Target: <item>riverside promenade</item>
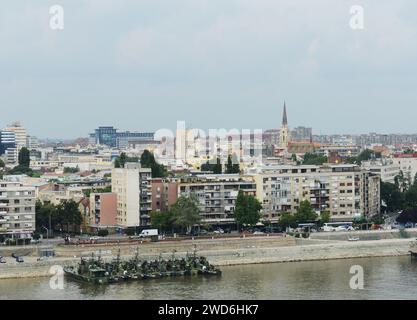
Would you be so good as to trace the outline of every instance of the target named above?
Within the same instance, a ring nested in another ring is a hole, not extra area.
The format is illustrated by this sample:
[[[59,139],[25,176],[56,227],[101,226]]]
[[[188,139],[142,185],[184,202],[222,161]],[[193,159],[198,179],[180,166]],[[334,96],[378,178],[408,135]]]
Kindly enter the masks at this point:
[[[18,263],[11,257],[6,257],[7,263],[0,265],[0,279],[30,277],[51,276],[50,271],[51,266],[57,265],[62,266],[75,263],[83,256],[91,256],[91,254],[99,254],[105,259],[110,259],[116,255],[119,249],[123,259],[132,257],[138,247],[141,259],[154,259],[160,256],[168,258],[173,254],[180,257],[193,252],[195,247],[199,254],[207,257],[211,263],[218,266],[305,261],[355,258],[397,256],[408,255],[412,238],[394,238],[375,240],[353,241],[313,239],[300,239],[289,236],[263,236],[259,237],[236,238],[170,241],[165,241],[153,243],[124,244],[117,245],[111,244],[69,246],[59,245],[54,246],[56,257],[37,262],[37,248],[18,249],[26,250],[25,263]],[[0,249],[0,255],[4,255]]]

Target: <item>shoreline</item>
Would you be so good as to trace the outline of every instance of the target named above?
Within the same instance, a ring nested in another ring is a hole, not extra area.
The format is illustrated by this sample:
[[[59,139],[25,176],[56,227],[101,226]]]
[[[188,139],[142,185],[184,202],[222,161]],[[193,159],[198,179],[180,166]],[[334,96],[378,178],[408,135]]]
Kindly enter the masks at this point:
[[[198,250],[198,254],[205,256],[212,264],[220,267],[224,266],[275,263],[280,263],[361,258],[405,256],[409,254],[410,243],[413,239],[387,239],[349,242],[345,241],[297,239],[290,237],[280,239],[269,237],[265,237],[254,240],[216,241],[207,245],[203,242],[195,241],[188,243],[182,243],[174,254],[178,257],[185,256],[190,246],[196,244],[201,246],[203,250]],[[17,264],[12,258],[8,258],[7,264],[0,264],[0,279],[33,278],[52,276],[49,272],[51,266],[77,263],[81,256],[89,252],[96,252],[96,247],[83,248],[77,248],[78,255],[73,255],[73,248],[65,248],[60,252],[60,256],[42,261],[37,261],[37,257],[25,257],[25,263]],[[156,244],[148,247],[141,247],[140,256],[144,259],[153,259],[159,256],[170,257],[172,245]],[[107,255],[103,255],[103,259],[110,259],[114,255],[114,247],[109,247],[113,250],[107,250]],[[121,254],[122,259],[131,258],[133,254]]]

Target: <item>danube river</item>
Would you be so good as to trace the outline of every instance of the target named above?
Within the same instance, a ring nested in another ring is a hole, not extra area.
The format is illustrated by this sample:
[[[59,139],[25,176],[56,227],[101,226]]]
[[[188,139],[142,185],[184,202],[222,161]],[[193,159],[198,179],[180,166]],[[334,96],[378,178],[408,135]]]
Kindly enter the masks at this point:
[[[202,299],[206,300],[217,299],[340,299],[415,299],[417,295],[417,261],[405,256],[401,257],[371,258],[302,262],[222,267],[223,277],[196,277],[152,280],[103,286],[93,286],[65,280],[64,289],[51,290],[49,283],[49,278],[0,280],[0,299],[143,299]],[[352,265],[358,265],[362,267],[364,272],[364,289],[352,290],[349,285],[350,280],[353,275],[349,272]]]

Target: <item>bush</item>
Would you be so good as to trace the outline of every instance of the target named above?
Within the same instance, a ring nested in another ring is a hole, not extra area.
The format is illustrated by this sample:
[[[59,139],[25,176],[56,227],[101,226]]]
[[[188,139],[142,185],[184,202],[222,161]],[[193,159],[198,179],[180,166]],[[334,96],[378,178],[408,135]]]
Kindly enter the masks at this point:
[[[107,236],[109,235],[109,231],[106,229],[102,229],[98,230],[98,236],[103,237]]]

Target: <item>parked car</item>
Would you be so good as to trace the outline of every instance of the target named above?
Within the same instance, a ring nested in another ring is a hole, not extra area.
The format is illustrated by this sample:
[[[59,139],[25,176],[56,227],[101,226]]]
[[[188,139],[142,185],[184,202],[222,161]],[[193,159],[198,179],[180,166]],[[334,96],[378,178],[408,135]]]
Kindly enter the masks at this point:
[[[213,232],[216,234],[223,234],[224,232],[224,230],[220,228],[217,229]]]
[[[257,231],[253,232],[253,235],[264,235],[265,233],[261,231]]]
[[[16,262],[21,263],[25,262],[24,261],[23,257],[19,256],[16,257]]]
[[[4,257],[2,256],[0,256],[0,263],[6,263],[6,261]]]

